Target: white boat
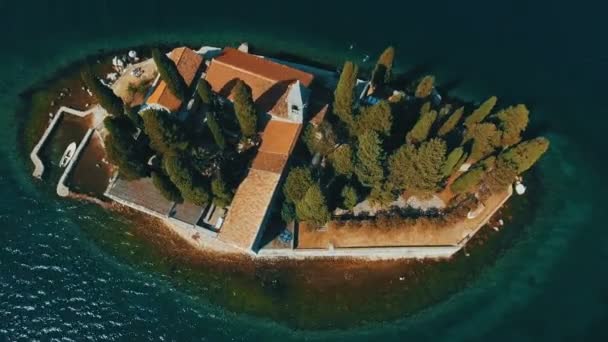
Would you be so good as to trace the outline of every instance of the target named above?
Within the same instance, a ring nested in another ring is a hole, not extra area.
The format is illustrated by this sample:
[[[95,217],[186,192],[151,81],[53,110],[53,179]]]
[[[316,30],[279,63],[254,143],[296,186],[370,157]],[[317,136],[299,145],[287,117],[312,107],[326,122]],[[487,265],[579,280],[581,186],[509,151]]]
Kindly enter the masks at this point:
[[[59,165],[61,168],[66,167],[72,158],[76,150],[77,146],[76,142],[73,142],[68,145],[61,158]]]

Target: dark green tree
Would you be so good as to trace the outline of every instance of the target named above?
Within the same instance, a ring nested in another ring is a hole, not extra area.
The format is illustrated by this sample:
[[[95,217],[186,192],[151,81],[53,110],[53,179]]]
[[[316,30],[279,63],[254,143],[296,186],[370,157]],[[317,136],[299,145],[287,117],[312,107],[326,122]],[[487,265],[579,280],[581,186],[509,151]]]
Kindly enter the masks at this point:
[[[325,197],[322,192],[319,185],[315,183],[308,189],[302,199],[296,205],[296,213],[299,220],[312,223],[318,226],[323,226],[330,220],[331,216],[327,206]]]
[[[388,182],[392,184],[397,191],[403,191],[413,186],[416,182],[418,176],[418,172],[416,168],[417,158],[417,150],[415,146],[411,144],[405,144],[398,149],[388,158]]]
[[[382,85],[391,80],[392,70],[394,61],[395,51],[394,47],[388,46],[383,52],[380,56],[374,69],[372,73],[372,83],[376,86]]]
[[[257,132],[257,121],[258,119],[252,96],[251,88],[241,80],[238,79],[232,91],[232,95],[234,100],[234,107],[237,119],[243,136],[248,137],[253,137]]]
[[[288,224],[292,222],[297,218],[296,211],[295,207],[293,203],[285,202],[283,202],[283,204],[281,208],[281,218],[284,223]]]
[[[329,156],[329,161],[336,173],[347,177],[351,177],[353,173],[354,169],[353,162],[353,154],[351,146],[347,144],[343,144],[333,151]]]
[[[464,124],[468,128],[472,127],[472,126],[481,122],[489,115],[495,106],[497,101],[497,96],[492,96],[483,103],[475,110],[474,110],[472,114],[465,118]]]
[[[134,126],[143,130],[144,126],[143,123],[143,119],[135,109],[135,108],[125,104],[124,108],[124,112],[129,119],[130,119]]]
[[[394,188],[392,184],[386,183],[381,184],[377,184],[372,188],[368,198],[372,205],[383,207],[388,205],[395,200],[395,196],[393,192]]]
[[[421,112],[420,116],[414,127],[410,130],[406,136],[406,143],[419,143],[427,139],[434,122],[437,118],[437,112],[434,110],[430,110],[432,111]]]
[[[157,48],[153,48],[152,51],[152,55],[158,71],[162,79],[167,85],[168,89],[179,99],[183,101],[186,99],[188,87],[178,70],[174,62]]]
[[[324,121],[324,122],[317,126],[310,124],[307,125],[303,135],[303,139],[309,151],[313,154],[318,153],[324,157],[334,150],[337,143],[337,137],[332,126],[329,122]]]
[[[464,111],[464,107],[459,107],[461,108],[456,109],[441,126],[438,131],[437,134],[439,137],[444,136],[453,131],[460,121],[463,115]]]
[[[445,177],[449,177],[454,171],[456,166],[461,159],[464,154],[464,150],[462,147],[458,147],[451,151],[448,155],[444,164],[442,168],[442,176]]]
[[[122,99],[115,94],[111,88],[103,84],[100,79],[93,75],[90,67],[85,67],[81,73],[81,78],[85,85],[95,97],[101,106],[112,116],[121,116],[124,112],[124,105]]]
[[[473,161],[479,160],[487,156],[495,151],[496,147],[498,147],[500,143],[500,133],[494,124],[490,123],[480,123],[472,126],[468,129],[465,139],[473,139],[473,143],[470,156]]]
[[[344,124],[350,129],[352,129],[354,122],[354,115],[353,110],[355,102],[355,89],[357,81],[358,67],[350,61],[348,61],[344,64],[334,95],[333,111]]]
[[[208,112],[206,118],[206,122],[216,144],[221,150],[225,149],[226,145],[225,137],[224,137],[222,129],[219,124],[214,112]]]
[[[151,175],[153,183],[159,191],[163,197],[170,201],[179,203],[184,202],[180,192],[177,188],[171,181],[168,176],[158,172],[152,172]]]
[[[184,129],[176,117],[167,112],[151,109],[147,109],[142,112],[142,116],[144,123],[144,129],[146,134],[149,138],[151,147],[159,153],[163,154],[172,153],[178,151],[183,151],[189,146],[184,131]]]
[[[366,130],[371,130],[384,135],[385,136],[389,136],[393,122],[390,104],[386,101],[381,101],[374,105],[362,108],[360,113],[356,119],[356,129],[357,135],[362,135]]]
[[[213,195],[213,200],[216,205],[223,208],[229,206],[232,201],[234,195],[232,191],[228,187],[220,175],[218,175],[212,179],[211,184],[211,191]]]
[[[362,184],[368,187],[372,187],[382,182],[384,178],[383,162],[385,158],[384,152],[381,145],[381,141],[377,133],[373,131],[368,131],[358,137],[358,145],[356,155],[355,173]]]
[[[500,154],[498,158],[503,163],[512,165],[512,166],[518,175],[526,171],[535,164],[538,159],[548,150],[549,142],[545,137],[539,137],[534,139],[522,142]]]
[[[205,79],[201,78],[198,83],[197,88],[197,92],[202,102],[203,103],[208,106],[212,106],[214,98],[213,93],[211,87],[207,81]]]
[[[104,141],[107,156],[110,162],[118,167],[120,173],[123,178],[131,180],[148,176],[149,170],[146,161],[151,152],[143,145],[134,139],[135,127],[128,117],[123,115],[114,117],[110,116],[104,119],[104,125],[108,133]]]
[[[461,175],[452,183],[450,188],[453,192],[458,194],[462,193],[471,192],[475,191],[484,178],[486,172],[483,167],[474,167],[469,170]]]
[[[199,173],[198,173],[181,157],[174,154],[169,154],[164,156],[163,160],[164,164],[164,168],[171,181],[179,190],[183,198],[191,202],[196,205],[203,206],[209,203],[211,197],[208,189],[208,185]]]
[[[446,156],[446,145],[444,141],[436,138],[423,142],[417,150],[416,167],[418,173],[418,177],[412,190],[416,192],[425,193],[431,193],[439,190],[440,184],[444,177],[442,171]]]
[[[435,79],[434,76],[428,75],[421,79],[417,87],[415,92],[415,96],[418,98],[425,98],[431,95],[432,91],[433,91]]]
[[[291,203],[296,203],[300,201],[304,196],[306,192],[312,185],[313,181],[310,169],[303,167],[296,167],[291,170],[288,175],[284,185],[283,190],[286,200]]]
[[[499,127],[502,132],[501,141],[501,146],[506,147],[516,144],[521,141],[521,133],[526,129],[529,119],[529,112],[526,106],[522,104],[515,106],[511,106],[500,111],[497,115],[500,122]]]
[[[358,199],[358,194],[355,188],[349,185],[345,185],[342,190],[341,192],[342,202],[342,207],[347,210],[351,210],[355,207],[358,202],[359,198]]]

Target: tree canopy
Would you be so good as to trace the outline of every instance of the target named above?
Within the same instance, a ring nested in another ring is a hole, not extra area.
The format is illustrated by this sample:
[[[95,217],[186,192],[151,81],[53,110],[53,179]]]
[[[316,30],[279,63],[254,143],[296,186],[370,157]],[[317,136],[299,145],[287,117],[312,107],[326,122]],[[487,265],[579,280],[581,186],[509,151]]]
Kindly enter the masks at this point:
[[[185,150],[188,146],[188,142],[184,133],[184,129],[178,119],[170,113],[163,111],[152,109],[147,109],[143,111],[142,115],[144,123],[144,129],[146,134],[149,138],[151,147],[159,153],[164,154]]]
[[[90,68],[91,67],[85,67],[81,73],[81,77],[84,83],[98,101],[101,106],[111,115],[116,116],[122,115],[124,112],[124,105],[122,99],[115,94],[111,88],[103,84],[100,79],[94,76]]]
[[[232,201],[234,195],[232,191],[228,187],[220,175],[216,175],[211,182],[211,191],[213,195],[213,200],[216,205],[223,208],[229,206]]]
[[[202,102],[206,105],[211,106],[213,103],[213,93],[210,85],[205,79],[201,78],[198,83],[197,88],[197,93]]]
[[[438,131],[437,130],[437,135],[441,137],[446,135],[454,130],[460,121],[463,115],[464,111],[464,107],[459,107],[461,108],[456,109],[440,127]]]
[[[507,150],[499,155],[498,159],[507,164],[512,165],[518,174],[526,171],[548,150],[549,142],[545,137],[539,137],[534,139],[522,142]]]
[[[309,151],[313,154],[318,153],[323,156],[325,156],[332,152],[337,143],[337,137],[330,122],[324,121],[318,127],[311,124],[307,125],[303,135],[303,139]]]
[[[358,137],[358,145],[356,155],[355,173],[363,186],[373,187],[375,185],[380,183],[384,178],[383,162],[385,157],[384,152],[381,145],[381,141],[377,133],[373,131],[368,131]]]
[[[431,95],[432,92],[434,88],[435,78],[434,76],[428,75],[421,79],[417,87],[415,92],[415,96],[418,98],[425,98]]]
[[[511,106],[498,112],[497,116],[499,120],[499,127],[502,132],[501,140],[501,144],[504,148],[518,143],[521,139],[521,134],[527,127],[529,119],[529,112],[526,106],[521,104],[515,106]]]
[[[436,137],[431,140],[424,142],[417,148],[411,144],[407,144],[398,149],[389,157],[388,168],[389,172],[388,181],[399,191],[407,190],[417,193],[429,193],[438,190],[444,177],[443,168],[445,161],[446,149],[446,145],[444,141]]]
[[[464,123],[467,128],[469,128],[475,124],[482,122],[491,112],[496,104],[497,100],[497,96],[492,96],[483,103],[467,117],[465,119]]]
[[[109,116],[104,119],[104,124],[109,134],[104,138],[104,143],[108,160],[113,164],[117,166],[122,177],[129,180],[145,177],[150,173],[146,162],[149,152],[147,148],[133,138],[135,132],[135,128],[130,120],[125,116],[121,116],[113,117]]]
[[[480,123],[472,126],[468,129],[466,139],[473,139],[473,142],[470,156],[472,160],[476,161],[481,159],[494,152],[494,150],[500,145],[500,133],[494,124],[490,123]]]
[[[158,71],[162,79],[166,84],[169,90],[179,99],[183,101],[186,99],[188,87],[179,72],[174,62],[157,48],[152,48],[152,56]]]
[[[381,85],[387,82],[391,79],[394,60],[395,54],[395,50],[393,46],[388,46],[383,52],[380,56],[374,69],[372,73],[372,83],[376,86]]]
[[[236,116],[243,136],[248,137],[254,136],[257,132],[257,121],[258,119],[252,96],[251,88],[241,80],[238,79],[232,91],[232,95],[234,100],[234,107]]]
[[[348,61],[344,64],[334,95],[333,111],[342,122],[350,129],[354,124],[354,116],[353,109],[356,97],[355,94],[355,89],[357,81],[358,67],[353,63]]]
[[[451,185],[451,190],[455,193],[465,193],[474,190],[481,182],[485,174],[484,168],[480,167],[476,167],[469,170],[458,177]]]
[[[216,144],[221,150],[225,149],[226,145],[226,141],[221,127],[216,117],[215,113],[209,111],[206,116],[207,121],[206,122]]]
[[[354,171],[353,158],[353,152],[351,146],[347,144],[344,144],[339,147],[333,152],[329,156],[329,161],[336,173],[350,178]]]
[[[296,203],[300,201],[304,196],[306,192],[312,185],[313,181],[310,169],[303,167],[296,167],[291,170],[288,175],[284,184],[283,189],[284,194],[287,201],[291,203]]]
[[[199,174],[180,156],[170,154],[163,157],[164,168],[171,181],[179,190],[183,198],[197,205],[202,206],[208,204],[211,197],[208,190],[208,185],[200,174]]]
[[[319,226],[322,226],[330,220],[331,216],[327,206],[325,197],[320,188],[319,184],[316,183],[309,187],[302,199],[296,205],[296,211],[298,219],[301,221],[309,222]]]
[[[179,190],[171,181],[168,176],[158,172],[152,172],[151,176],[154,185],[159,191],[163,197],[170,201],[180,203],[184,201]]]
[[[356,126],[355,131],[359,135],[368,130],[372,130],[385,136],[389,135],[391,130],[393,118],[392,119],[391,106],[387,101],[381,101],[376,104],[367,107],[363,107],[356,119]]]
[[[406,138],[406,142],[411,143],[419,143],[427,139],[434,122],[437,118],[437,113],[434,109],[429,111],[422,111],[418,120],[412,129],[407,133]]]
[[[459,162],[464,154],[464,150],[462,147],[458,147],[451,151],[448,155],[442,169],[442,173],[443,177],[449,177],[453,172],[456,166]]]

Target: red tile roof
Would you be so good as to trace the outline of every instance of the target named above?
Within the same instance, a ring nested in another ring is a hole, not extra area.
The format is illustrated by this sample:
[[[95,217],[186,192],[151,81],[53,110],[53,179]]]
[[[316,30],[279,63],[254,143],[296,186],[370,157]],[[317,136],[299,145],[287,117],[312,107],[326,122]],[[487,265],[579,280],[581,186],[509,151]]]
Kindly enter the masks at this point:
[[[299,80],[303,86],[309,87],[314,79],[313,75],[272,61],[267,59],[243,52],[233,48],[225,48],[220,56],[213,59],[207,71],[206,78],[213,90],[225,97],[229,98],[237,78],[243,80],[252,90],[252,96],[259,110],[280,117],[287,117],[288,112],[285,100],[291,84]]]
[[[185,81],[186,85],[190,86],[192,83],[202,63],[203,58],[192,50],[186,47],[180,47],[171,51],[169,58],[176,64],[178,71]],[[169,111],[174,112],[180,108],[182,101],[173,94],[168,88],[166,83],[161,79],[154,91],[147,100],[147,103],[160,105],[168,109]]]

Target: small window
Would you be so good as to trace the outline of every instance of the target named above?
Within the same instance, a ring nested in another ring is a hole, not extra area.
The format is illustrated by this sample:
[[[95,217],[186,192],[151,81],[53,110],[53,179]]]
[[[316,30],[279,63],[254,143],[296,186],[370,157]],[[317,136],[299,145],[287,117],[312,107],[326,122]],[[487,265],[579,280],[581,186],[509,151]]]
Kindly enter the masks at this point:
[[[292,105],[291,107],[291,111],[294,113],[298,113],[300,112],[300,108],[296,105]]]

